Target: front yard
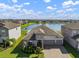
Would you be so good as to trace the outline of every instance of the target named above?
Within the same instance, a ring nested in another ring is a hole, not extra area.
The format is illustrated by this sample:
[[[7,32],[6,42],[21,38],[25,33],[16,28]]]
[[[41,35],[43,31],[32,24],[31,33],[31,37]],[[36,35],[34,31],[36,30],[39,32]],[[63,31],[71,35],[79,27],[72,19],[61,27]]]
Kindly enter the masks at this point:
[[[40,54],[28,53],[22,50],[21,46],[19,45],[10,53],[13,54],[17,54],[16,57],[17,58],[43,58],[44,56],[44,54],[41,54],[40,52]],[[26,51],[30,51],[32,50],[28,50]]]

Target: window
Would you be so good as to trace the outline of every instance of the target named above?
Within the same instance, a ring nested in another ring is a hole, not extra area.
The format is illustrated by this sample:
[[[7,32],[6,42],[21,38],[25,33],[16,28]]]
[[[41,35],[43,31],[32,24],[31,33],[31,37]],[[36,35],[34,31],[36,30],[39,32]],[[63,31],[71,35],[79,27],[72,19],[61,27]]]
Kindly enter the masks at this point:
[[[5,32],[5,30],[2,30],[2,32]]]

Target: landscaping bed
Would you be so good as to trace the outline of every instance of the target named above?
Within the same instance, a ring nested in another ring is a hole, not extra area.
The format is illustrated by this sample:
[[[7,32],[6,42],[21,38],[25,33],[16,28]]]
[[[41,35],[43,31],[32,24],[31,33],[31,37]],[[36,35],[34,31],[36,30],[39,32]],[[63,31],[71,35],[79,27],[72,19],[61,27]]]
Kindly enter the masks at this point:
[[[16,58],[44,58],[44,54],[42,53],[37,53],[43,51],[41,50],[42,51],[39,50],[37,51],[33,49],[35,48],[31,47],[32,48],[28,49],[27,48],[23,50],[23,48],[21,46],[22,42],[20,42],[16,48],[10,53],[13,54],[17,54]],[[38,52],[36,53],[32,52],[34,51]]]

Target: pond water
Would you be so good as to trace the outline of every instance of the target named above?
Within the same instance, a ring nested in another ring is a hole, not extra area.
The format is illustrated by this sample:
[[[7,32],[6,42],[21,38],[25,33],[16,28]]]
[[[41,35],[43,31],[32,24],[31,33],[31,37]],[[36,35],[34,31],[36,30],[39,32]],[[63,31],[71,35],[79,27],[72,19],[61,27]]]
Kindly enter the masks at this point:
[[[45,25],[51,29],[57,31],[61,31],[61,26],[65,24],[43,24]],[[27,29],[28,30],[34,29],[32,28],[42,25],[40,24],[35,24],[28,26]]]

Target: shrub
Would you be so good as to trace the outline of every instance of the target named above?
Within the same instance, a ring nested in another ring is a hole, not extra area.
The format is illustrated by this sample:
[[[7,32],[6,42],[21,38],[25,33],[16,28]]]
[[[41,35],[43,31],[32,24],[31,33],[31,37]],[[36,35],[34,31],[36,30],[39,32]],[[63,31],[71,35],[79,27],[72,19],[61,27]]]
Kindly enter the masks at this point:
[[[6,48],[10,46],[13,46],[14,42],[15,44],[15,39],[13,38],[11,39],[9,39],[3,40],[3,44],[2,42],[3,46],[2,44],[3,48]]]
[[[13,46],[13,42],[11,41],[9,41],[9,46]]]
[[[16,40],[15,38],[11,38],[13,39],[9,39],[9,41],[13,42],[14,44]]]

